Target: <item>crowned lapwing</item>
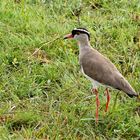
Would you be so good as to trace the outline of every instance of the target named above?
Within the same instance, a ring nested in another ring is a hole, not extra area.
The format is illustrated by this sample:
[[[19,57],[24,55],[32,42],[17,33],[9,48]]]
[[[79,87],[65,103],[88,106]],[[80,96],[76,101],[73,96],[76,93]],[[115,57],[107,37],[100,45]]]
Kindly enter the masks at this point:
[[[106,89],[107,100],[105,112],[106,110],[107,112],[110,99],[109,91],[108,88],[111,87],[120,90],[124,92],[130,97],[139,96],[128,82],[117,69],[113,63],[111,61],[96,50],[91,47],[90,42],[90,33],[84,28],[77,28],[73,30],[72,30],[71,34],[66,35],[64,38],[65,39],[73,38],[77,40],[78,41],[79,49],[79,61],[81,68],[82,73],[91,81],[93,86],[92,90],[96,95],[96,122],[98,122],[98,110],[100,102],[99,103],[98,91],[98,87],[99,85],[103,85],[107,88]]]

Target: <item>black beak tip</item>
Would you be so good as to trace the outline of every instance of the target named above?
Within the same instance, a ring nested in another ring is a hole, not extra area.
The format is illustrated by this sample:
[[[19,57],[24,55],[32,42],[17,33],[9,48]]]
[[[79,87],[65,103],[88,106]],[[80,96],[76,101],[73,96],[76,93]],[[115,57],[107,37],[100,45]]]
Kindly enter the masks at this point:
[[[68,38],[67,37],[63,37],[64,40]]]

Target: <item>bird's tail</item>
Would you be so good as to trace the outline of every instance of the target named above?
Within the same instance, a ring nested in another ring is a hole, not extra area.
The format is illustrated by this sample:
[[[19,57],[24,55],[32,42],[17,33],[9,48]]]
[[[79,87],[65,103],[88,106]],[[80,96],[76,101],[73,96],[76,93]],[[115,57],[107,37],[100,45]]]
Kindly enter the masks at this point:
[[[129,92],[126,92],[128,96],[132,98],[135,97],[140,98],[140,95],[137,93],[132,89],[133,90],[129,90]]]
[[[132,98],[135,97],[140,98],[140,96],[133,88],[125,78],[124,79],[123,83],[122,81],[123,87],[122,88],[125,93],[127,93],[128,96]]]
[[[133,88],[128,82],[126,79],[124,79],[126,83],[126,86],[125,84],[123,91],[124,89],[125,93],[127,93],[128,96],[132,98],[135,97],[139,100],[140,100],[140,94],[136,92]]]

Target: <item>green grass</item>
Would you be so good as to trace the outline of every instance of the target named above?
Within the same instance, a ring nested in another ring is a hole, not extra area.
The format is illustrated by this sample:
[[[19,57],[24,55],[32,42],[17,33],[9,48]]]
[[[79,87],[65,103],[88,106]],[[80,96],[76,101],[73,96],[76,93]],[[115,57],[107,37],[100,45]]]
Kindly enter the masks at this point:
[[[88,0],[80,1],[82,0],[70,1],[65,0],[59,1],[60,0],[42,2],[38,0],[23,0],[19,3],[14,2],[14,0],[2,0],[0,3],[0,139],[4,140],[15,139],[64,139],[78,140],[109,139],[140,139],[140,102],[135,99],[131,99],[123,93],[116,90],[111,90],[111,97],[110,110],[106,115],[104,112],[106,99],[103,92],[104,88],[100,87],[100,100],[101,102],[99,116],[99,124],[95,125],[95,96],[90,93],[91,86],[90,82],[81,74],[78,62],[78,50],[77,43],[71,40],[67,41],[63,41],[63,36],[71,31],[75,27],[86,27],[91,33],[91,42],[94,48],[101,52],[110,59],[138,92],[140,91],[140,37],[136,36],[139,30],[140,22],[140,4],[139,0],[128,1],[126,0],[117,1],[97,0],[96,1]],[[50,63],[42,63],[39,57],[33,57],[35,48],[39,48],[45,52]],[[77,16],[80,13],[80,22],[79,24]],[[138,38],[136,42],[132,41],[134,37]],[[117,95],[117,100],[115,105],[115,99]]]

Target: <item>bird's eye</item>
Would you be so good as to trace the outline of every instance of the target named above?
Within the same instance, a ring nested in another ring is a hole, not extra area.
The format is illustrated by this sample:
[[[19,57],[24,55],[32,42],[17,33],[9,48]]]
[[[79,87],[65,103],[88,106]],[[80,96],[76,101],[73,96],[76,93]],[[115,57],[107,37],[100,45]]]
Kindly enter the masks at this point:
[[[75,33],[78,35],[81,33],[79,32]]]

